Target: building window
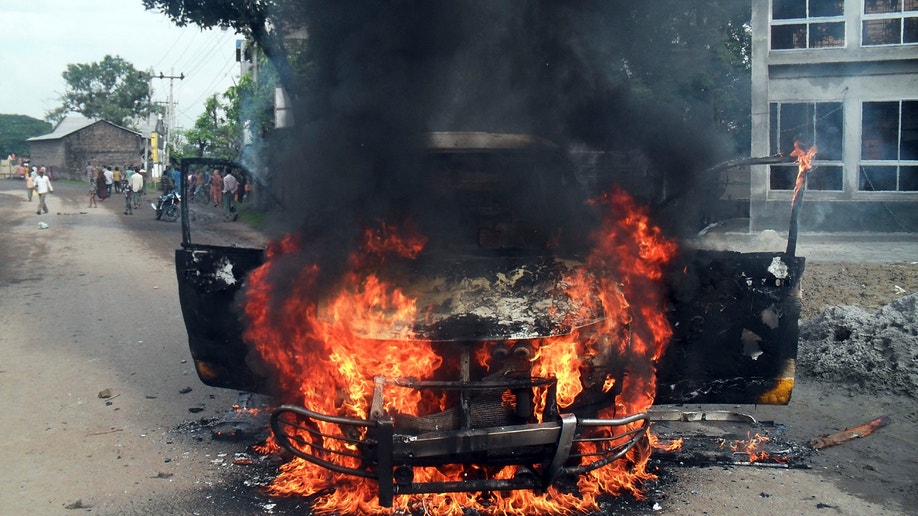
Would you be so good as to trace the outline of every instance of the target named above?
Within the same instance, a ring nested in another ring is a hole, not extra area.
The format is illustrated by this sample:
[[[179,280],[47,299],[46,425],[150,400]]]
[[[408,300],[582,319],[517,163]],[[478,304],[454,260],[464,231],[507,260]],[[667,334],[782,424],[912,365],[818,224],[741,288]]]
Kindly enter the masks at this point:
[[[771,47],[774,50],[839,47],[845,46],[844,0],[772,0]],[[914,2],[918,0],[904,0]]]
[[[788,157],[794,149],[794,142],[799,141],[802,147],[807,149],[815,144],[817,148],[812,170],[808,173],[807,188],[811,190],[836,191],[843,191],[843,166],[842,161],[843,139],[843,108],[841,102],[825,102],[823,103],[772,103],[770,107],[770,146],[772,154],[780,153]],[[769,171],[769,189],[774,190],[793,190],[798,170],[795,164],[787,165],[771,165]]]
[[[865,0],[864,11],[862,43],[865,46],[912,44],[918,43],[918,0]]]
[[[902,191],[913,192],[918,191],[918,101],[867,102],[863,103],[862,142],[859,181],[859,189],[863,191]]]

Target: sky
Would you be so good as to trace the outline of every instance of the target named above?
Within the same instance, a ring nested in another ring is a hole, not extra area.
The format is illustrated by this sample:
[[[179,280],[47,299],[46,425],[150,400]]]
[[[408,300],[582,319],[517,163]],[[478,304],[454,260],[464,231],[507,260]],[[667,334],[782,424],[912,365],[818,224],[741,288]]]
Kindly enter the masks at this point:
[[[59,98],[67,87],[62,75],[68,64],[85,64],[101,62],[106,55],[119,56],[139,70],[152,71],[155,76],[178,76],[184,73],[184,79],[171,81],[173,100],[175,104],[175,128],[188,129],[203,111],[205,99],[215,93],[221,93],[238,81],[240,68],[234,57],[237,35],[231,31],[211,30],[203,31],[196,26],[177,27],[165,16],[156,11],[145,11],[141,0],[0,0],[0,114],[26,115],[43,120],[46,113],[60,105]],[[168,102],[170,89],[170,79],[152,80],[154,102]]]

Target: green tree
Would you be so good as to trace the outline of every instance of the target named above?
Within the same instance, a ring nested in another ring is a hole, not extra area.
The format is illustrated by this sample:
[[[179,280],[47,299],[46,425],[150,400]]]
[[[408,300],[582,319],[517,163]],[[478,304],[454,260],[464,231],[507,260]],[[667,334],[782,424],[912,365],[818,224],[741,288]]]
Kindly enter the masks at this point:
[[[184,131],[183,136],[186,142],[180,156],[174,156],[178,158],[192,156],[225,159],[237,159],[241,145],[241,134],[239,130],[239,123],[227,117],[227,104],[220,101],[219,95],[215,94],[205,100],[204,112],[197,118],[192,128]]]
[[[633,91],[642,92],[648,103],[668,105],[688,118],[706,118],[713,121],[732,138],[737,152],[748,152],[749,147],[751,38],[749,23],[751,12],[750,3],[727,0],[656,0],[635,5],[613,29],[620,37],[616,38],[616,60],[628,69],[627,80]]]
[[[52,127],[50,123],[24,115],[14,115],[0,114],[0,155],[4,159],[11,154],[19,156],[27,156],[29,152],[28,138],[45,134],[51,131]]]
[[[190,156],[238,160],[243,144],[243,122],[239,116],[240,92],[241,84],[252,81],[247,75],[240,82],[240,86],[233,86],[221,95],[213,95],[206,99],[204,111],[196,120],[194,126],[182,134],[186,143],[182,152],[182,156]]]
[[[214,95],[206,100],[204,112],[196,119],[194,127],[183,132],[184,144],[178,157],[208,157],[237,160],[242,158],[241,153],[246,141],[246,130],[255,140],[264,137],[274,126],[273,99],[276,76],[270,64],[261,62],[258,82],[250,72],[239,79],[239,84],[231,87],[221,95]]]
[[[99,62],[84,64],[68,64],[62,75],[67,84],[65,92],[60,96],[61,106],[48,113],[47,117],[52,120],[58,120],[69,112],[76,112],[93,119],[103,119],[122,126],[133,127],[133,119],[141,119],[155,111],[151,102],[147,76],[121,57],[107,55]]]
[[[255,43],[273,65],[276,71],[278,82],[295,97],[298,87],[299,78],[291,64],[291,58],[299,53],[288,48],[294,43],[287,36],[301,30],[305,25],[299,11],[301,7],[297,1],[256,0],[244,2],[234,0],[143,0],[143,5],[148,9],[156,9],[166,15],[179,26],[196,25],[202,28],[231,28]]]

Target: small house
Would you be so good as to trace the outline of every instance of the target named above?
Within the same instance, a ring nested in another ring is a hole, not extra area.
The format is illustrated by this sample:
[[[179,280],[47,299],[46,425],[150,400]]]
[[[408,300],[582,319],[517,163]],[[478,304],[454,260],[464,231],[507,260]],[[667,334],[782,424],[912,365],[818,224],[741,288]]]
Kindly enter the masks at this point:
[[[124,168],[142,163],[144,156],[144,138],[140,133],[104,120],[95,120],[78,116],[68,116],[61,120],[50,133],[34,137],[28,139],[32,165],[51,167],[56,178],[84,179],[87,164]]]

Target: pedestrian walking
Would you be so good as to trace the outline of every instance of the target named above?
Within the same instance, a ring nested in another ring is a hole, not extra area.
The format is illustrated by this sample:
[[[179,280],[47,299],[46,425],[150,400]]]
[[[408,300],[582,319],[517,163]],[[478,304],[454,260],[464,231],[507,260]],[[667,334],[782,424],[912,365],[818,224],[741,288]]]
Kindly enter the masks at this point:
[[[48,213],[48,209],[46,203],[46,196],[53,191],[53,186],[49,177],[45,175],[45,167],[38,168],[38,175],[35,180],[35,189],[38,194],[38,209],[35,214],[41,215],[43,213]]]
[[[203,200],[206,202],[206,196],[208,191],[206,183],[205,174],[200,170],[195,176],[195,186],[192,195],[191,199],[200,201]]]
[[[221,176],[221,172],[219,169],[215,169],[211,175],[210,183],[211,193],[211,197],[214,207],[219,207],[222,203],[222,197],[223,181]]]
[[[115,167],[113,173],[113,186],[116,193],[122,193],[122,173],[119,167]]]
[[[122,189],[125,200],[125,208],[124,215],[133,215],[133,199],[134,195],[132,187],[126,186]]]
[[[89,189],[88,193],[89,199],[89,203],[88,207],[91,208],[98,207],[97,200],[97,195],[98,191],[97,182],[94,171],[90,173],[89,184]]]
[[[130,202],[133,208],[140,209],[140,197],[144,187],[144,177],[145,171],[140,170],[132,175],[130,181]]]
[[[110,167],[106,165],[103,170],[106,192],[106,197],[111,197],[112,195],[114,179],[114,174]]]
[[[97,186],[97,194],[99,202],[103,202],[107,197],[107,190],[105,176],[103,172],[100,168],[96,167],[95,170],[96,177],[95,178]]]
[[[234,221],[238,218],[238,214],[236,213],[235,194],[238,184],[237,180],[232,174],[230,170],[227,170],[223,179],[223,203],[224,221]]]
[[[27,192],[27,197],[29,202],[33,201],[33,196],[35,189],[35,184],[34,177],[29,173],[25,173],[25,177]]]

